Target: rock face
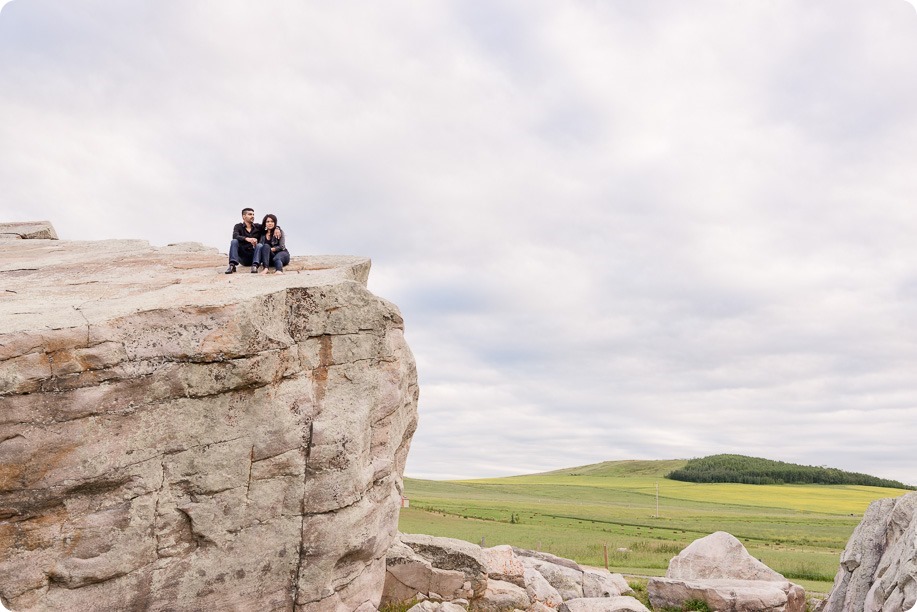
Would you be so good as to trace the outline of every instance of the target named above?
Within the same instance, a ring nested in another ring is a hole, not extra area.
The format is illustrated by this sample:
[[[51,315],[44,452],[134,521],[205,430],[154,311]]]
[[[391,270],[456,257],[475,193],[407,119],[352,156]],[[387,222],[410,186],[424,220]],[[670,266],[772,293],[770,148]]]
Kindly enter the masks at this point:
[[[389,551],[383,603],[396,603],[417,599],[441,602],[470,602],[472,609],[481,611],[526,610],[532,612],[557,609],[565,602],[572,604],[571,610],[636,610],[642,612],[647,609],[637,600],[629,595],[634,593],[622,576],[602,570],[581,567],[573,561],[548,554],[505,546],[485,548],[457,539],[402,533]]]
[[[910,610],[917,604],[917,491],[898,498],[877,500],[870,505],[850,539],[843,553],[832,591],[824,608],[825,612],[886,612]]]
[[[296,257],[285,275],[222,274],[226,257],[194,243],[155,248],[141,241],[64,242],[47,239],[0,241],[0,600],[12,610],[290,610],[303,611],[368,610],[378,605],[386,572],[385,556],[396,534],[402,472],[416,420],[416,373],[398,309],[366,290],[369,260],[343,257]]]
[[[690,600],[705,601],[711,609],[738,612],[803,612],[806,606],[804,590],[752,557],[736,538],[725,532],[717,532],[693,542],[671,561],[665,578],[651,578],[647,586],[650,601],[654,608],[680,608],[683,603]]]

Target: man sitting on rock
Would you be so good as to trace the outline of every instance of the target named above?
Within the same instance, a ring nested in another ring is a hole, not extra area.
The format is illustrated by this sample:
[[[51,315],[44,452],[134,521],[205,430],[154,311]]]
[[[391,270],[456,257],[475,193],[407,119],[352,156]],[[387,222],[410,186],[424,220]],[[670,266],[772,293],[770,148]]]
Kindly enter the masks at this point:
[[[257,272],[257,267],[260,260],[259,254],[261,247],[259,241],[263,233],[262,226],[254,222],[254,211],[251,207],[242,208],[242,222],[234,225],[233,232],[229,253],[229,265],[224,274],[231,274],[236,272],[236,267],[241,263],[246,266],[253,266],[252,272]]]

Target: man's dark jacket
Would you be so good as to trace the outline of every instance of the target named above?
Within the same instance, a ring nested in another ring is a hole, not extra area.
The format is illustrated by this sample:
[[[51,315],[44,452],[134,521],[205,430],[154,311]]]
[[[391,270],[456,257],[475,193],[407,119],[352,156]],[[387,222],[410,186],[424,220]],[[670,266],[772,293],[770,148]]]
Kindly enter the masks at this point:
[[[261,224],[253,223],[251,230],[247,230],[244,221],[234,225],[232,239],[238,240],[239,244],[239,252],[251,255],[254,251],[254,245],[244,240],[247,238],[254,238],[257,242],[261,239],[263,232]]]

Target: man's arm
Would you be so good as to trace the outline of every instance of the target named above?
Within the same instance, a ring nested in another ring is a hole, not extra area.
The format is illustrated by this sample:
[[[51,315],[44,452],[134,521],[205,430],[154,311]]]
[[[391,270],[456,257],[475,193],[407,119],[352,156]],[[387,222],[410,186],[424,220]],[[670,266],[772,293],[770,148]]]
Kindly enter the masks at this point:
[[[273,252],[278,253],[286,250],[285,243],[285,234],[281,233],[279,239],[277,247],[271,249]]]
[[[263,229],[261,225],[253,222],[252,227],[252,236],[245,239],[253,245],[259,244],[260,240],[264,235]]]

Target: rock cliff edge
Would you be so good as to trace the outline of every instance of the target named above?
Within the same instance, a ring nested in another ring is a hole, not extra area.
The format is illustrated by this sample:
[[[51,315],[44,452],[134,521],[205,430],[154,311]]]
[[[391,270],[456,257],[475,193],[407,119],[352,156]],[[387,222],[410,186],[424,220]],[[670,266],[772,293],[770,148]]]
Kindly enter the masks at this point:
[[[396,535],[402,472],[417,418],[417,375],[397,308],[366,290],[370,260],[347,257],[296,257],[285,275],[222,274],[226,257],[195,243],[156,248],[143,241],[57,241],[52,234],[0,229],[0,600],[12,610],[279,610],[314,611],[374,609],[382,596],[387,552]]]

